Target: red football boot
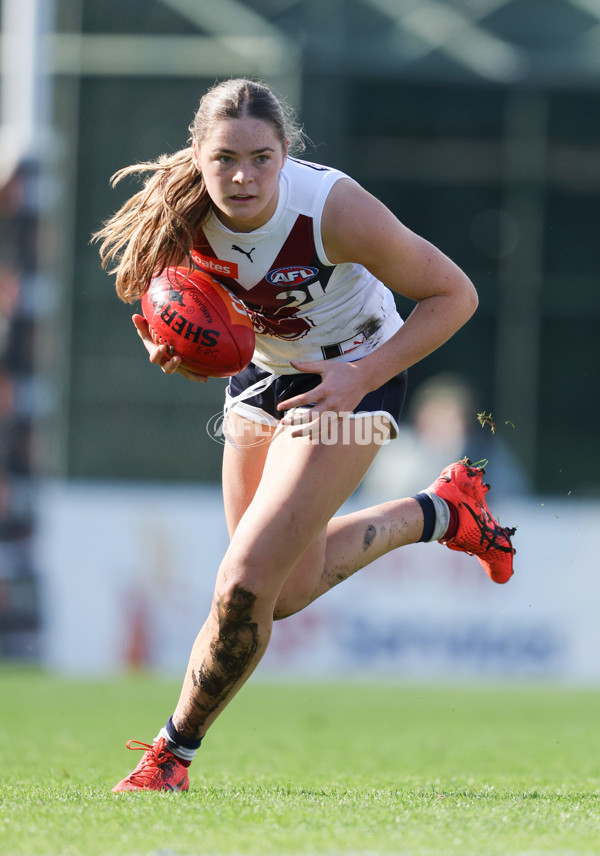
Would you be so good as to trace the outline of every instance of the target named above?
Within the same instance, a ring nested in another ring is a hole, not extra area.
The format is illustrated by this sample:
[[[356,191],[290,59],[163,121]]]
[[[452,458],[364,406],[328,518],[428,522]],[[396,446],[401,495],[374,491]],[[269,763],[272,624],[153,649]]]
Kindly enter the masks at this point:
[[[511,542],[516,528],[502,528],[490,512],[484,496],[491,487],[483,482],[484,468],[473,464],[468,458],[464,459],[448,466],[427,490],[434,493],[455,506],[458,513],[458,527],[456,532],[449,540],[439,539],[441,543],[454,550],[466,552],[477,557],[490,578],[497,583],[506,583],[513,574],[513,556],[515,552]]]
[[[127,748],[134,750],[146,750],[142,759],[135,769],[111,790],[115,793],[140,790],[188,791],[189,786],[189,779],[187,767],[183,762],[166,748],[165,738],[161,737],[152,745],[133,740],[127,741]]]

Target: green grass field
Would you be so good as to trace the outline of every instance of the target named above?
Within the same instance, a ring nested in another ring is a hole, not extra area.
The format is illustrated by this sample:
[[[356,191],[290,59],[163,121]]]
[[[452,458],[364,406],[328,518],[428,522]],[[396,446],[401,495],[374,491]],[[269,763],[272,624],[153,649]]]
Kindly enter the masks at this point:
[[[108,682],[61,681],[36,671],[0,668],[0,853],[4,856],[72,856],[220,854],[259,856],[266,854],[479,854],[483,855],[600,853],[600,692],[546,688],[449,688],[396,685],[325,685],[249,684],[212,730],[192,768],[189,794],[138,793],[116,797],[109,790],[141,757],[123,746],[128,737],[149,741],[172,711],[179,684],[150,676],[136,676]]]

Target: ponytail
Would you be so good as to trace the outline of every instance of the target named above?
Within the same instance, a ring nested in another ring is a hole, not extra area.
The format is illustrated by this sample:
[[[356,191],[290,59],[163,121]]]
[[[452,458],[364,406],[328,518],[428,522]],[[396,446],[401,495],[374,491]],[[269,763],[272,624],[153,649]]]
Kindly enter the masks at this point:
[[[151,280],[168,267],[179,265],[186,261],[192,266],[191,251],[198,228],[209,212],[210,202],[203,179],[194,162],[191,147],[169,155],[163,155],[156,160],[123,168],[111,178],[113,187],[127,176],[148,173],[144,188],[131,197],[93,236],[93,241],[101,241],[100,252],[102,267],[116,274],[116,292],[123,301],[131,303],[139,299],[148,290]]]

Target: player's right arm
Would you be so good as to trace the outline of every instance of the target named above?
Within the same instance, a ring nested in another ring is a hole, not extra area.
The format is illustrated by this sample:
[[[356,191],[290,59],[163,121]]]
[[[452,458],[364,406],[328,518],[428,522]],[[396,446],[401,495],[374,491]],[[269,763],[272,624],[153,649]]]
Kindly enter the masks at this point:
[[[207,382],[208,377],[188,370],[181,366],[182,359],[177,356],[170,356],[166,345],[159,345],[155,344],[151,337],[146,319],[142,315],[134,314],[132,318],[135,327],[149,355],[150,362],[161,367],[162,371],[168,375],[176,373],[189,380],[203,383]]]

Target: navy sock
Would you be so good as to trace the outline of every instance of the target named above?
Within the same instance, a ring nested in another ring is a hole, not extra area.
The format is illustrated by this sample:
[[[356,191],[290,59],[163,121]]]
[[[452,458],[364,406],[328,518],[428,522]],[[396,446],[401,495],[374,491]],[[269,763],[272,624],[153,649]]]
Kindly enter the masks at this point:
[[[172,717],[170,717],[160,734],[166,738],[169,750],[181,760],[186,766],[190,764],[194,757],[196,750],[201,746],[202,738],[193,740],[180,734],[177,730],[173,723]]]
[[[433,534],[436,521],[436,511],[432,499],[425,493],[419,493],[413,497],[419,504],[423,513],[424,519],[424,527],[422,535],[418,542],[429,542],[431,539]]]
[[[458,511],[452,502],[443,499],[434,493],[425,491],[418,494],[413,497],[420,505],[424,518],[424,527],[420,542],[443,541],[451,540],[456,533],[459,521]]]

